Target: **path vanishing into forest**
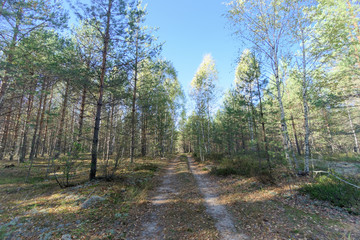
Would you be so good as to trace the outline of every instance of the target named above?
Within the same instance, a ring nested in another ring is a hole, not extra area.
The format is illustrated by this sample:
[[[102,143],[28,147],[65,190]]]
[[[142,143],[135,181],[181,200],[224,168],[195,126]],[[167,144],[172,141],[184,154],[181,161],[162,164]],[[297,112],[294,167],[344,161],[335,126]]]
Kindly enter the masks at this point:
[[[134,224],[136,230],[134,230],[127,239],[144,239],[148,240],[161,239],[174,239],[171,237],[176,237],[176,239],[212,239],[237,240],[248,239],[246,235],[241,233],[241,231],[235,227],[232,217],[224,205],[219,202],[217,193],[219,186],[210,180],[206,175],[201,173],[201,171],[192,158],[179,157],[170,161],[157,188],[154,189],[149,198],[149,207],[144,215],[139,219],[137,224]]]

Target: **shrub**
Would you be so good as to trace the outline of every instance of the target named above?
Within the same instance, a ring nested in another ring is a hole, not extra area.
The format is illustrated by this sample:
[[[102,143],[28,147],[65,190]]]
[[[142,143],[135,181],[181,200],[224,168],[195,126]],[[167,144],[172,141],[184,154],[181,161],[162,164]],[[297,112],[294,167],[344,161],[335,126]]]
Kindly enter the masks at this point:
[[[210,174],[212,174],[218,176],[224,176],[224,177],[226,176],[238,174],[238,172],[232,167],[229,166],[225,167],[214,167],[211,169]]]
[[[265,162],[264,161],[261,168],[259,168],[259,164],[257,160],[258,158],[254,157],[254,156],[250,154],[248,155],[239,155],[232,159],[224,158],[219,166],[212,168],[210,173],[219,176],[239,175],[247,177],[256,177],[260,182],[265,183],[274,183],[274,180],[269,171]]]
[[[315,179],[314,183],[303,186],[300,190],[303,193],[309,194],[312,199],[316,199],[330,202],[332,205],[344,208],[351,213],[360,214],[360,191],[354,187],[340,181],[334,177],[329,175],[329,176],[324,175],[316,178]]]
[[[205,159],[208,160],[216,162],[221,162],[223,160],[224,156],[224,154],[220,153],[213,153],[209,154],[205,154]]]
[[[149,164],[145,164],[136,166],[134,169],[134,171],[142,171],[140,170],[152,171],[154,172],[158,170],[158,166],[156,164],[150,163]]]

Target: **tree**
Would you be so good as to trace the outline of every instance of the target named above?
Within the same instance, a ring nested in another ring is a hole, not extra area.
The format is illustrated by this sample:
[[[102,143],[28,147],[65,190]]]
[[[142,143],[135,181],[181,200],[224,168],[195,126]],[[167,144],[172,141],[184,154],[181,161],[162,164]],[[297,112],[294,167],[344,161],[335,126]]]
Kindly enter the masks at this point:
[[[240,37],[243,41],[251,44],[259,52],[263,54],[268,61],[268,68],[272,71],[268,74],[269,79],[273,79],[276,87],[276,95],[281,115],[281,126],[283,138],[283,145],[285,156],[289,163],[289,167],[293,165],[289,155],[290,149],[288,131],[286,120],[285,112],[282,100],[282,83],[287,77],[286,66],[285,62],[291,45],[288,33],[293,16],[293,10],[292,1],[283,0],[247,1],[236,0],[229,3],[228,6],[229,8],[227,16],[234,28],[236,35]]]
[[[118,56],[122,53],[121,48],[125,38],[126,16],[126,3],[122,0],[98,0],[92,2],[90,7],[82,3],[82,13],[78,11],[76,12],[80,19],[86,21],[89,26],[98,31],[99,35],[101,38],[101,63],[97,66],[99,73],[98,95],[96,113],[94,123],[94,131],[92,145],[92,156],[90,173],[89,177],[91,181],[96,178],[97,165],[98,149],[101,114],[102,109],[106,75],[108,72],[109,63],[110,59],[109,54],[111,52]]]
[[[2,112],[3,105],[13,72],[14,52],[18,46],[19,42],[36,30],[50,28],[59,27],[65,23],[67,19],[65,14],[63,14],[60,2],[56,2],[52,3],[44,0],[31,1],[23,0],[17,1],[3,1],[0,16],[0,23],[2,27],[0,31],[0,51],[2,51],[4,60],[2,64],[5,70],[2,78],[0,92],[0,112]]]
[[[157,55],[161,47],[162,46],[156,45],[152,45],[155,39],[148,30],[148,27],[142,25],[144,24],[146,14],[146,8],[141,6],[142,2],[137,0],[134,10],[130,12],[129,20],[130,19],[128,32],[129,36],[128,43],[132,59],[131,70],[133,70],[133,88],[132,99],[131,122],[131,145],[130,160],[132,164],[134,161],[135,145],[136,115],[135,117],[136,108],[137,92],[138,76],[141,69],[141,62],[146,59],[150,59]]]
[[[210,152],[210,139],[211,131],[210,127],[211,121],[211,104],[215,99],[215,82],[218,78],[218,73],[215,66],[215,62],[210,54],[204,56],[203,60],[198,69],[191,83],[191,95],[195,103],[195,107],[196,115],[199,120],[197,121],[198,137],[199,135],[198,146],[198,150],[201,158],[204,162],[204,154]]]

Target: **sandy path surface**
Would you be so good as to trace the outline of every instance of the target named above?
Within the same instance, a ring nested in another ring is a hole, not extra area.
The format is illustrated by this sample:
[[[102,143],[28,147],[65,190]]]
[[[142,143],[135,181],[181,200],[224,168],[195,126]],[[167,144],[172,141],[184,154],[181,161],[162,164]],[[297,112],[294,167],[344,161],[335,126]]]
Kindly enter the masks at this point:
[[[236,240],[249,239],[246,235],[239,233],[235,227],[232,217],[224,205],[220,204],[216,190],[220,188],[216,183],[212,182],[205,174],[202,174],[200,170],[195,166],[192,158],[188,158],[189,167],[195,178],[199,188],[205,200],[205,204],[207,212],[211,215],[216,222],[215,225],[220,234],[221,239],[228,240]]]
[[[213,240],[217,239],[230,240],[237,240],[248,239],[245,235],[238,231],[234,225],[232,217],[224,205],[220,204],[217,193],[219,189],[218,185],[210,180],[208,176],[201,171],[191,158],[187,158],[183,156],[169,161],[169,163],[159,180],[159,184],[149,195],[148,202],[146,205],[139,208],[138,216],[133,224],[134,228],[127,239],[155,240],[166,239],[180,239]]]
[[[175,170],[176,164],[178,160],[176,159],[171,161],[167,167],[166,172],[164,176],[161,185],[157,189],[156,194],[149,199],[150,203],[154,206],[153,208],[155,211],[150,212],[150,216],[148,217],[148,221],[143,223],[143,230],[140,239],[149,240],[164,239],[163,230],[164,226],[161,226],[159,219],[161,219],[162,212],[161,206],[174,199],[175,196],[177,195],[174,187],[175,183]]]

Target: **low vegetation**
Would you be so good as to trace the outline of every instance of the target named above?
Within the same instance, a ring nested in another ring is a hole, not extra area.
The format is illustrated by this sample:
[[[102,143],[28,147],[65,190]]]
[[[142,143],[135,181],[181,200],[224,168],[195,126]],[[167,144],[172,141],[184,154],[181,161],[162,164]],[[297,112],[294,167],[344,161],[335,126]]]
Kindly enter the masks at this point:
[[[65,234],[69,234],[75,238],[90,236],[102,239],[107,238],[111,239],[115,236],[126,235],[127,220],[132,209],[139,202],[146,201],[148,191],[154,188],[154,177],[157,173],[166,163],[165,159],[156,158],[147,160],[136,159],[136,167],[127,161],[122,162],[122,168],[116,172],[116,177],[109,181],[105,178],[89,182],[87,181],[89,160],[85,159],[77,163],[76,178],[70,178],[71,187],[60,189],[52,174],[47,177],[46,168],[35,168],[30,178],[25,182],[27,171],[26,163],[10,168],[4,168],[4,164],[0,164],[0,239],[31,238],[48,237],[48,239],[59,238]],[[95,196],[105,200],[87,208],[82,207],[87,200]],[[81,158],[87,157],[82,154]],[[64,176],[58,175],[59,179]],[[62,163],[58,161],[56,165]]]
[[[311,198],[329,202],[334,205],[345,209],[351,213],[359,215],[360,213],[360,190],[350,185],[339,180],[333,176],[329,175],[324,175],[320,176],[317,176],[312,183],[307,184],[299,190],[304,193],[309,194]],[[360,185],[360,181],[352,180],[354,184]]]

